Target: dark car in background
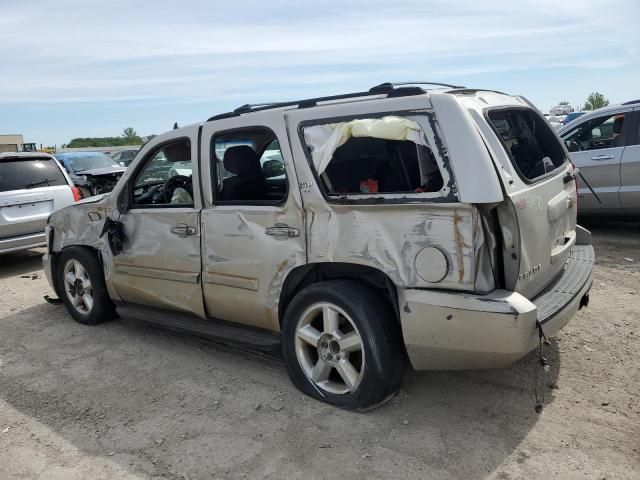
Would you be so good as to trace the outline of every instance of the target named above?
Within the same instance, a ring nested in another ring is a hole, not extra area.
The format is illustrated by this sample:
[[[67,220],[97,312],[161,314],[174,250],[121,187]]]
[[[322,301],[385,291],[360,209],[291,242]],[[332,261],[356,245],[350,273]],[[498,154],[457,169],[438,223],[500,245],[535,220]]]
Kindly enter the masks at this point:
[[[111,191],[126,168],[121,166],[113,159],[107,155],[101,152],[64,152],[55,154],[55,158],[61,163],[69,175],[75,186],[78,187],[84,198],[109,192]]]
[[[585,114],[585,112],[572,112],[568,114],[567,114],[563,120],[563,125],[565,125],[579,117]]]
[[[110,156],[114,160],[121,166],[126,167],[132,162],[138,152],[138,149],[126,149],[115,152],[112,152]]]

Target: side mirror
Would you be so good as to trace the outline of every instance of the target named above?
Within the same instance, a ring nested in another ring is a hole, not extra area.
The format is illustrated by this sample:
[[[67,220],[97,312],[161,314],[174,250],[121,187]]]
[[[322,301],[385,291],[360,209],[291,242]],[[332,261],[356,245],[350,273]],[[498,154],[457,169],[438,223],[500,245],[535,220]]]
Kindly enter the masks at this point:
[[[285,167],[283,162],[279,160],[269,160],[264,163],[262,167],[263,171],[264,178],[272,178],[280,176],[285,174]]]
[[[120,192],[116,202],[116,207],[119,213],[123,214],[128,210],[130,197],[131,197],[130,188],[130,183],[126,182],[123,188]]]

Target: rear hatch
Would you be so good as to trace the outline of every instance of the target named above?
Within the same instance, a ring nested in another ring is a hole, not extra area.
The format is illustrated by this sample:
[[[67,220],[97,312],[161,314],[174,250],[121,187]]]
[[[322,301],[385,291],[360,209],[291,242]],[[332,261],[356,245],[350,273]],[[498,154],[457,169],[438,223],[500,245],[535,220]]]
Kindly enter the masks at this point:
[[[525,105],[514,105],[484,109],[484,117],[494,134],[490,141],[507,199],[498,209],[498,216],[502,237],[505,288],[518,292],[531,299],[543,290],[561,274],[576,238],[576,217],[577,211],[573,167],[568,160],[566,152],[555,133],[539,112]]]
[[[51,157],[3,157],[0,161],[0,239],[4,239],[43,232],[47,217],[56,210],[73,203],[73,194],[65,176],[56,162]]]

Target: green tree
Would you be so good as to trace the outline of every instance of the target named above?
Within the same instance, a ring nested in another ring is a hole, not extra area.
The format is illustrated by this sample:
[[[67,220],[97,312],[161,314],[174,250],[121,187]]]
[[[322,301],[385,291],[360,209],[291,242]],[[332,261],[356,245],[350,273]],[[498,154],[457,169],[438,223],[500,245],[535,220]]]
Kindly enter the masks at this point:
[[[125,145],[128,145],[141,144],[142,142],[141,138],[140,138],[135,130],[131,127],[128,127],[124,129],[123,134],[122,136],[125,141]]]
[[[558,106],[570,106],[570,102],[568,101],[562,101],[558,103]]]
[[[68,143],[67,147],[72,148],[76,148],[101,147],[122,146],[127,144],[125,141],[124,137],[85,137],[83,138],[74,138]]]
[[[604,95],[598,92],[593,92],[588,96],[582,110],[593,110],[601,108],[609,105],[609,101],[604,97]]]

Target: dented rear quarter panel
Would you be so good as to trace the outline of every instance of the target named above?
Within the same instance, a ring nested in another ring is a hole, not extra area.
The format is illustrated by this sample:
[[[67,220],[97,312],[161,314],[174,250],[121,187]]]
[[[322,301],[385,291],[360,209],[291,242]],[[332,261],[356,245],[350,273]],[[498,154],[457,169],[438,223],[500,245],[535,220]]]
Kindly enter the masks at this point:
[[[410,204],[396,205],[392,204],[345,206],[339,205],[311,206],[307,208],[308,252],[309,262],[341,262],[365,265],[375,268],[385,273],[398,288],[445,288],[455,290],[468,290],[473,288],[475,276],[474,245],[474,233],[480,226],[477,210],[469,204],[452,203],[448,204]],[[431,246],[438,247],[447,257],[448,271],[444,279],[436,283],[427,282],[420,277],[415,266],[415,258],[421,250]]]

